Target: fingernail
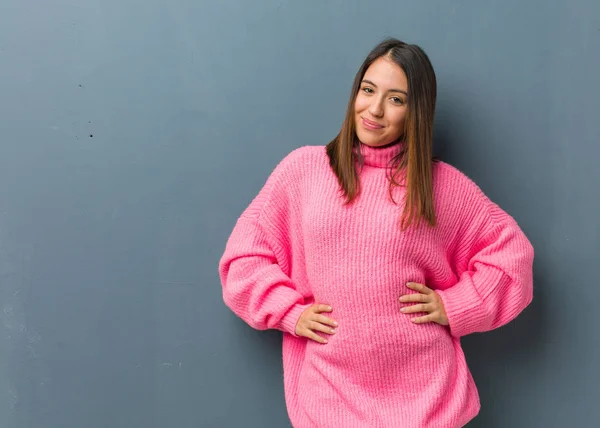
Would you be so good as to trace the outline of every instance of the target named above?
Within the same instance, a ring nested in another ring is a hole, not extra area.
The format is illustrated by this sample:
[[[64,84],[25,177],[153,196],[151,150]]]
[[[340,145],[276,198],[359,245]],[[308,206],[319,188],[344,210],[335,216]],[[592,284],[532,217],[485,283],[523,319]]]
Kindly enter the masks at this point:
[[[328,343],[328,341],[326,340],[324,340],[324,343]]]
[[[336,333],[336,330],[335,329],[331,329],[331,333],[334,333],[332,334]]]
[[[401,308],[401,310],[400,311],[404,313],[405,311],[406,313],[407,308]]]
[[[333,321],[335,322],[333,324],[336,326],[338,326],[338,322]]]
[[[328,306],[328,310],[331,311],[332,309],[332,307],[330,306]]]

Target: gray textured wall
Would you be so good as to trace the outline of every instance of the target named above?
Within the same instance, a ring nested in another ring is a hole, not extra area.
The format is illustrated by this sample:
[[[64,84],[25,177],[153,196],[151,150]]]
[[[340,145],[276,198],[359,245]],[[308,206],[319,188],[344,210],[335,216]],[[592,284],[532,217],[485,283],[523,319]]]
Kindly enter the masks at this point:
[[[283,398],[279,333],[253,331],[223,306],[216,265],[235,220],[283,155],[303,144],[325,144],[339,128],[353,75],[369,49],[387,34],[422,45],[430,55],[440,79],[436,147],[439,156],[463,170],[520,223],[536,247],[536,299],[517,321],[495,332],[465,338],[465,350],[481,394],[483,410],[471,427],[595,427],[600,416],[600,345],[597,310],[600,297],[597,268],[600,257],[599,209],[600,5],[596,0],[476,1],[257,1],[56,0],[3,0],[0,7],[0,428],[288,427]]]

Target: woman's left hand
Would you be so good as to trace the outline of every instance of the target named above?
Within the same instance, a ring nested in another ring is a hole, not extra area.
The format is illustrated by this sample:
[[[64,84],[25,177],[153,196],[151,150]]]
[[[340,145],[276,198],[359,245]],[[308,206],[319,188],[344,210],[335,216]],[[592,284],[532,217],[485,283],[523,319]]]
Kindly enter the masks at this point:
[[[441,297],[433,290],[421,284],[411,282],[406,285],[409,288],[418,292],[416,293],[403,295],[399,299],[401,303],[419,303],[412,305],[403,307],[400,312],[407,314],[421,312],[427,313],[427,315],[410,319],[412,322],[418,324],[430,322],[434,322],[446,326],[449,324],[446,312]]]

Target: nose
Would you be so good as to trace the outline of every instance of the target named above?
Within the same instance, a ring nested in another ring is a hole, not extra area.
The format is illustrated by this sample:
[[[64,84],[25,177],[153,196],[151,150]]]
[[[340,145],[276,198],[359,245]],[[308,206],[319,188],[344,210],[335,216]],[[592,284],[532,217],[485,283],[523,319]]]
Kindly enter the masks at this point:
[[[369,107],[369,112],[372,116],[377,117],[382,117],[384,112],[383,109],[382,100],[378,99],[374,100],[373,101]]]

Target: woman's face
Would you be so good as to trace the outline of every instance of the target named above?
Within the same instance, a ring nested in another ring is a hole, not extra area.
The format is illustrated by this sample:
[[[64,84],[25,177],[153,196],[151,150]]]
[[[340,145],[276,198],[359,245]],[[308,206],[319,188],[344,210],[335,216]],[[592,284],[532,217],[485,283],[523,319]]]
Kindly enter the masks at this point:
[[[363,78],[354,105],[354,115],[357,138],[364,144],[375,147],[387,145],[397,140],[404,133],[404,125],[407,109],[408,86],[406,76],[402,69],[391,60],[386,57],[380,57],[370,65]]]

